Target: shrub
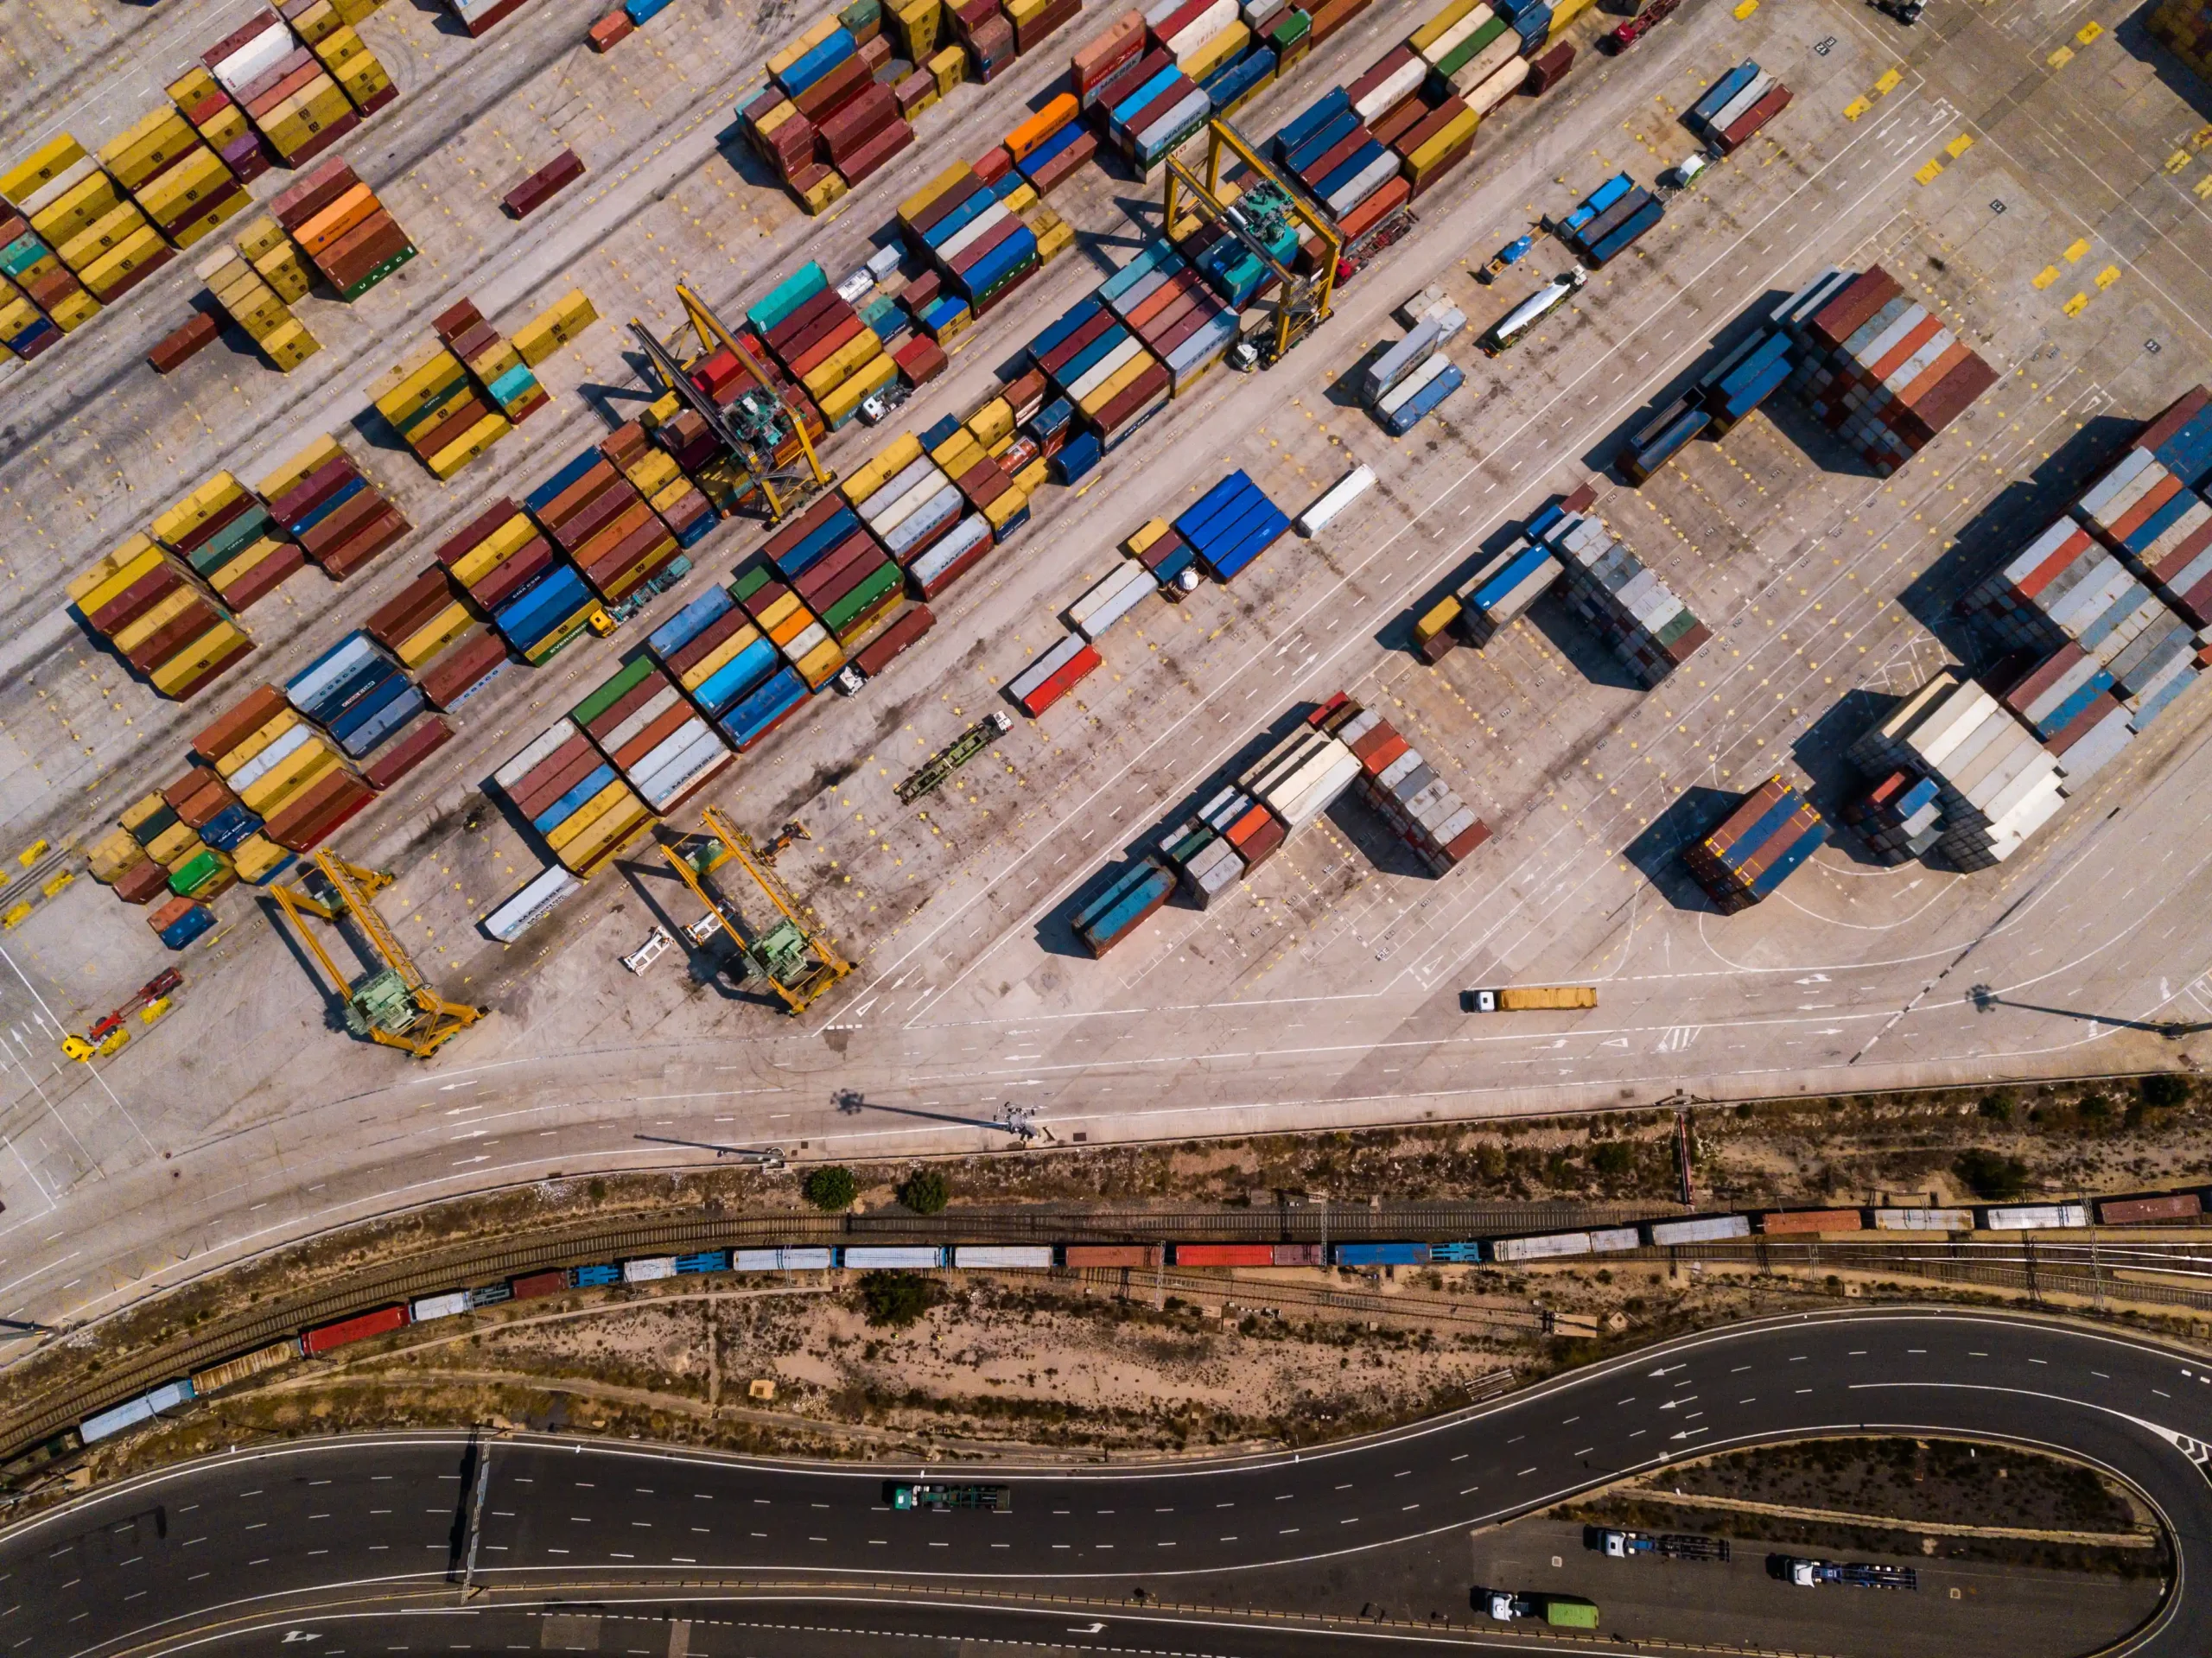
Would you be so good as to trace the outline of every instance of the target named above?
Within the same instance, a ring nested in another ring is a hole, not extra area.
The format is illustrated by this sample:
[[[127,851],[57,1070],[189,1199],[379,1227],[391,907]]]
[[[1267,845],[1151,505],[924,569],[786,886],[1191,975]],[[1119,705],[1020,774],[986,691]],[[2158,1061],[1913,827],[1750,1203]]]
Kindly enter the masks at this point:
[[[2190,1084],[2184,1077],[2171,1072],[2161,1072],[2145,1076],[2139,1082],[2139,1091],[2143,1105],[2153,1109],[2170,1109],[2177,1108],[2186,1102],[2190,1095]]]
[[[2100,1129],[2108,1126],[2114,1115],[2113,1102],[2102,1093],[2091,1093],[2082,1097],[2076,1103],[2075,1109],[2084,1128]]]
[[[2017,1107],[2018,1097],[2013,1089],[2000,1088],[1982,1096],[1976,1109],[1981,1117],[2002,1123],[2011,1122]]]
[[[849,1209],[857,1197],[857,1183],[851,1171],[843,1166],[824,1166],[809,1171],[802,1182],[802,1194],[807,1202],[823,1211],[835,1212]]]
[[[875,1271],[864,1274],[859,1282],[859,1290],[868,1322],[872,1325],[902,1329],[918,1321],[938,1299],[936,1282],[916,1273],[899,1271]]]
[[[2007,1157],[1983,1147],[1974,1147],[1961,1154],[1955,1169],[1963,1183],[1978,1196],[1986,1199],[2001,1201],[2018,1197],[2024,1188],[2027,1171],[2019,1159]]]
[[[942,1172],[931,1167],[912,1171],[896,1190],[899,1201],[917,1215],[930,1215],[940,1212],[947,1207],[950,1198],[949,1184]]]
[[[1601,1176],[1611,1178],[1623,1177],[1633,1172],[1636,1160],[1636,1148],[1633,1143],[1616,1140],[1601,1144],[1592,1150],[1589,1161],[1593,1171]]]

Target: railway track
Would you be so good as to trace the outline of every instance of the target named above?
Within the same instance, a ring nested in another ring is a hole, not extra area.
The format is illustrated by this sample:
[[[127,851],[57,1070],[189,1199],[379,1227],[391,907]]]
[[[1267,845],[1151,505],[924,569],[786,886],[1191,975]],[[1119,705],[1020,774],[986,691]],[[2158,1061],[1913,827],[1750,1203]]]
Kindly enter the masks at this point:
[[[1444,1240],[1502,1232],[1572,1229],[1675,1213],[1673,1206],[1648,1204],[1482,1204],[1308,1205],[1160,1209],[1067,1204],[962,1209],[925,1217],[905,1213],[823,1215],[796,1210],[736,1216],[700,1213],[660,1220],[588,1223],[543,1232],[530,1239],[417,1251],[335,1282],[266,1299],[248,1311],[216,1317],[117,1362],[86,1345],[77,1361],[40,1375],[56,1350],[50,1342],[8,1373],[7,1401],[0,1409],[0,1466],[94,1413],[143,1394],[162,1382],[317,1325],[399,1300],[538,1271],[635,1256],[748,1246],[854,1243],[1249,1242],[1319,1242],[1394,1239]]]

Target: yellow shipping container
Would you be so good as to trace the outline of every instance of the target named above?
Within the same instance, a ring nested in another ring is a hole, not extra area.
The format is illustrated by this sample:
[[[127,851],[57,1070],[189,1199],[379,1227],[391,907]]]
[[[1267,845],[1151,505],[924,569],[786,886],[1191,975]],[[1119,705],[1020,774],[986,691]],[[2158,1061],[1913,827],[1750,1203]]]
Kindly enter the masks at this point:
[[[265,254],[289,245],[289,234],[274,217],[264,214],[240,228],[236,245],[238,255],[249,262],[257,261]]]
[[[443,482],[512,429],[509,422],[504,416],[494,414],[486,416],[460,439],[435,455],[427,458],[426,463],[433,476]]]
[[[197,589],[187,585],[174,591],[137,617],[117,630],[110,638],[118,651],[126,654],[206,602]]]
[[[154,838],[145,848],[148,857],[170,869],[206,848],[195,829],[181,822],[175,822]]]
[[[330,461],[344,458],[346,452],[334,439],[327,435],[317,439],[258,482],[256,490],[266,499],[273,499],[289,491]]]
[[[320,343],[297,320],[284,324],[257,343],[274,366],[287,373],[321,349]]]
[[[81,145],[71,136],[64,132],[48,141],[15,168],[0,175],[0,197],[18,203],[87,156]]]
[[[388,72],[381,63],[372,58],[355,60],[336,74],[339,83],[350,101],[361,107],[388,90],[393,84]]]
[[[411,670],[422,667],[468,631],[474,620],[467,607],[457,600],[421,628],[400,642],[395,652],[403,666]]]
[[[625,473],[626,476],[638,491],[650,499],[678,477],[679,470],[672,456],[664,450],[655,448]]]
[[[1002,396],[991,398],[964,422],[965,428],[975,439],[987,448],[1014,435],[1016,422],[1013,409],[1006,398]]]
[[[964,429],[960,429],[930,452],[931,458],[952,479],[957,480],[961,475],[987,457],[982,445]]]
[[[901,48],[900,54],[906,61],[920,65],[928,60],[935,51],[944,31],[944,10],[940,0],[913,0],[912,4],[885,8],[884,23]]]
[[[964,80],[967,59],[963,50],[956,45],[938,51],[928,59],[926,67],[935,82],[940,96],[948,95]]]
[[[1009,212],[1020,214],[1034,206],[1040,199],[1035,188],[1027,182],[1019,186],[1001,200]]]
[[[737,632],[680,676],[680,685],[688,691],[696,689],[762,638],[759,628],[747,625],[740,626]]]
[[[1427,172],[1449,156],[1453,148],[1471,137],[1478,126],[1480,118],[1471,108],[1464,111],[1407,158],[1407,169],[1416,184]]]
[[[1014,474],[1012,480],[1014,486],[1026,497],[1033,496],[1049,480],[1050,468],[1049,462],[1041,456]]]
[[[333,0],[333,4],[339,16],[347,24],[357,26],[377,10],[382,0]]]
[[[805,190],[798,194],[802,208],[810,216],[817,216],[846,194],[849,187],[842,175],[833,171],[826,171],[821,178]]]
[[[126,829],[118,828],[97,841],[89,850],[88,860],[89,873],[98,880],[107,883],[126,872],[147,855]]]
[[[571,814],[544,833],[547,844],[557,854],[563,847],[586,835],[592,826],[610,811],[618,811],[637,798],[626,782],[618,778],[576,807]]]
[[[33,228],[53,247],[58,247],[97,222],[124,199],[113,181],[105,174],[96,171],[72,186],[31,219]]]
[[[802,386],[818,402],[836,388],[864,370],[881,351],[881,340],[871,331],[864,328],[862,332],[802,377]]]
[[[1086,413],[1096,413],[1127,389],[1151,366],[1154,360],[1147,352],[1141,350],[1130,360],[1117,370],[1082,401],[1082,406]]]
[[[296,249],[289,243],[267,251],[253,261],[253,268],[281,300],[288,304],[308,295],[312,287],[312,272]]]
[[[198,216],[170,228],[168,237],[180,249],[190,247],[253,205],[253,199],[242,187],[232,185],[226,194],[219,194],[209,202],[204,202]]]
[[[650,496],[650,503],[657,511],[665,515],[675,511],[696,489],[688,478],[678,476]]]
[[[1141,558],[1143,553],[1169,532],[1170,526],[1163,520],[1156,518],[1147,521],[1130,535],[1122,544],[1123,550],[1130,556]]]
[[[569,844],[559,855],[563,865],[579,876],[587,878],[611,861],[652,826],[654,817],[633,796],[632,803],[605,816],[588,833]]]
[[[166,86],[165,91],[181,111],[188,109],[220,92],[222,89],[211,73],[204,67],[195,66]]]
[[[1239,54],[1252,38],[1250,29],[1240,21],[1232,22],[1223,30],[1178,60],[1178,67],[1192,80],[1202,80]]]
[[[245,654],[252,649],[252,641],[243,631],[229,622],[221,622],[156,668],[149,678],[157,691],[163,696],[173,696],[181,694],[193,681],[213,668]]]
[[[891,445],[843,480],[842,489],[849,502],[857,505],[924,454],[919,440],[909,431],[894,439]]]
[[[1560,0],[1553,8],[1552,20],[1547,41],[1556,41],[1563,30],[1584,12],[1595,4],[1595,0]]]
[[[167,256],[168,251],[158,232],[148,226],[132,234],[123,245],[107,253],[79,273],[81,283],[97,296],[105,299],[129,276],[145,264],[156,263]]]
[[[264,536],[226,562],[207,578],[219,594],[227,599],[230,590],[240,583],[254,569],[289,544]]]
[[[131,540],[143,549],[111,568],[108,559],[68,585],[72,598],[88,619],[168,562],[167,557],[142,536],[134,536]]]
[[[466,588],[474,588],[477,582],[533,539],[537,532],[534,522],[518,512],[495,530],[486,540],[455,562],[450,574]]]
[[[1028,496],[1017,488],[1011,488],[982,507],[982,513],[995,533],[1003,530],[1008,523],[1027,505]]]
[[[359,38],[349,23],[340,17],[329,0],[317,0],[315,3],[288,19],[295,33],[328,66],[336,62],[329,49],[330,42],[341,37],[358,44]]]
[[[795,64],[809,52],[826,41],[840,27],[832,15],[818,20],[786,46],[770,55],[766,60],[766,66],[770,74],[778,76]]]
[[[1408,41],[1416,54],[1423,54],[1477,7],[1481,0],[1447,0],[1447,3],[1412,34]]]
[[[200,143],[196,133],[180,111],[173,106],[154,110],[98,151],[102,166],[126,188],[134,188]]]
[[[299,746],[239,791],[240,799],[252,810],[265,819],[281,809],[284,801],[338,768],[338,757],[319,737]]]
[[[250,883],[258,884],[270,876],[294,854],[257,831],[233,848],[232,856],[237,873],[240,878]],[[278,1350],[289,1353],[292,1350],[289,1344]]]
[[[802,678],[811,688],[817,688],[837,672],[843,664],[844,658],[842,648],[834,638],[829,638],[794,664]]]
[[[804,608],[795,594],[785,592],[774,600],[754,618],[755,624],[773,640],[779,644],[788,638],[796,637],[795,632],[785,632],[779,638],[779,630],[785,629],[794,616],[805,616]]]
[[[440,346],[427,362],[413,367],[403,364],[397,381],[387,390],[378,394],[372,388],[372,399],[378,412],[397,426],[424,409],[449,397],[457,385],[466,384],[466,370],[458,359]]]
[[[151,527],[155,537],[173,545],[244,494],[243,486],[232,473],[226,471],[218,473],[153,519]]]
[[[88,291],[79,289],[55,302],[47,314],[64,334],[69,333],[90,320],[102,308]]]
[[[203,140],[219,153],[251,132],[251,128],[245,113],[234,105],[226,105],[199,126],[198,130]]]
[[[487,388],[492,382],[517,367],[526,365],[511,342],[502,337],[474,358],[468,359],[468,367]]]
[[[230,189],[236,182],[219,156],[195,140],[194,149],[154,179],[138,187],[134,193],[149,214],[165,224],[174,220],[200,201],[213,200],[219,192]]]
[[[911,220],[946,192],[969,175],[972,170],[965,162],[948,168],[899,204],[898,213],[901,219]]]

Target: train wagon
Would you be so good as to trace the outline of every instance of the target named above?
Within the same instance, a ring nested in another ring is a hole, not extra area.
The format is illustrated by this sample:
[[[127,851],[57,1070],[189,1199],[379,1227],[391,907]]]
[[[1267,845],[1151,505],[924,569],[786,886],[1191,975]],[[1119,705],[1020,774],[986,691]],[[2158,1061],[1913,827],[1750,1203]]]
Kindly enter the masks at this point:
[[[677,1270],[675,1256],[652,1256],[627,1259],[621,1263],[622,1281],[626,1285],[658,1281],[676,1276]]]
[[[1670,1247],[1681,1244],[1726,1241],[1751,1236],[1750,1218],[1741,1214],[1696,1217],[1678,1221],[1649,1223],[1649,1242],[1656,1247]]]
[[[1071,1268],[1137,1268],[1161,1267],[1165,1260],[1165,1249],[1163,1245],[1124,1243],[1111,1244],[1071,1243],[1064,1246],[1064,1264]]]
[[[1171,1246],[1171,1263],[1178,1267],[1268,1267],[1274,1265],[1274,1245],[1261,1243],[1177,1243]]]
[[[842,1249],[842,1265],[848,1268],[858,1270],[899,1269],[918,1270],[938,1267],[945,1264],[946,1249],[939,1246],[847,1246]]]
[[[570,1269],[548,1270],[515,1277],[510,1282],[512,1299],[532,1299],[561,1292],[575,1286]]]
[[[624,1268],[620,1263],[602,1263],[579,1267],[571,1270],[570,1280],[574,1287],[601,1287],[617,1286],[624,1281]]]
[[[1485,1247],[1485,1258],[1494,1262],[1507,1263],[1569,1258],[1591,1254],[1611,1253],[1642,1248],[1643,1239],[1637,1226],[1612,1228],[1493,1240]]]
[[[189,1379],[179,1379],[167,1383],[127,1402],[86,1419],[79,1426],[79,1435],[87,1446],[113,1437],[131,1427],[150,1420],[193,1400],[196,1395],[194,1383]]]
[[[1422,1242],[1355,1242],[1332,1245],[1331,1250],[1335,1264],[1340,1267],[1421,1266],[1428,1265],[1433,1256],[1429,1244]]]
[[[740,1248],[732,1252],[734,1270],[740,1272],[828,1271],[834,1266],[834,1252],[830,1247],[795,1247],[786,1248]]]
[[[418,1299],[409,1304],[410,1323],[419,1324],[435,1319],[461,1315],[471,1310],[468,1291],[460,1290]]]
[[[1994,1231],[2082,1228],[2090,1224],[2088,1206],[2082,1202],[1986,1207],[1982,1213],[1985,1229]]]
[[[1048,1245],[962,1245],[954,1247],[951,1264],[960,1268],[1052,1268],[1055,1264],[1053,1246]]]
[[[318,1356],[340,1347],[406,1327],[410,1321],[408,1306],[393,1305],[307,1331],[302,1338],[303,1353],[309,1356]]]
[[[2189,1191],[2101,1200],[2096,1206],[2103,1224],[2120,1226],[2152,1225],[2196,1221],[2202,1213],[2202,1199],[2196,1191]]]
[[[1906,1207],[1875,1209],[1873,1215],[1875,1229],[1912,1232],[1955,1232],[1974,1230],[1973,1211],[1964,1208]]]
[[[296,1360],[302,1353],[301,1338],[295,1337],[254,1350],[194,1373],[191,1379],[196,1395],[204,1397]]]
[[[729,1271],[731,1256],[728,1249],[713,1249],[679,1255],[674,1258],[674,1267],[677,1274],[685,1275]]]
[[[1758,1217],[1758,1231],[1764,1236],[1809,1235],[1857,1232],[1865,1229],[1863,1212],[1855,1208],[1807,1210],[1764,1211]]]

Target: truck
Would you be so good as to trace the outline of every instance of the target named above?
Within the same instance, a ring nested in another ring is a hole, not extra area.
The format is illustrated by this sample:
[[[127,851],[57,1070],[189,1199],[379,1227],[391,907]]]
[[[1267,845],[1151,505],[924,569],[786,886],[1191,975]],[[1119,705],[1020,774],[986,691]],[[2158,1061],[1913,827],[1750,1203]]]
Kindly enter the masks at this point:
[[[1836,1563],[1798,1557],[1778,1556],[1781,1572],[1794,1585],[1809,1587],[1834,1585],[1867,1588],[1913,1591],[1917,1589],[1916,1570],[1911,1566],[1870,1563]]]
[[[1598,1626],[1598,1608],[1595,1603],[1580,1597],[1539,1592],[1520,1593],[1499,1590],[1477,1589],[1474,1598],[1475,1605],[1495,1621],[1511,1622],[1524,1619],[1540,1619],[1552,1628],[1595,1629]]]
[[[1585,1527],[1585,1547],[1614,1559],[1628,1559],[1645,1555],[1674,1560],[1726,1562],[1732,1558],[1729,1540],[1693,1534],[1653,1534],[1637,1531]]]
[[[900,1481],[887,1483],[884,1492],[889,1506],[895,1511],[949,1512],[958,1509],[1006,1513],[1011,1508],[1011,1488],[1003,1484],[989,1483]]]
[[[1548,987],[1519,987],[1471,990],[1462,994],[1464,1011],[1474,1012],[1564,1010],[1594,1008],[1598,1004],[1598,993],[1595,986],[1551,986]]]

